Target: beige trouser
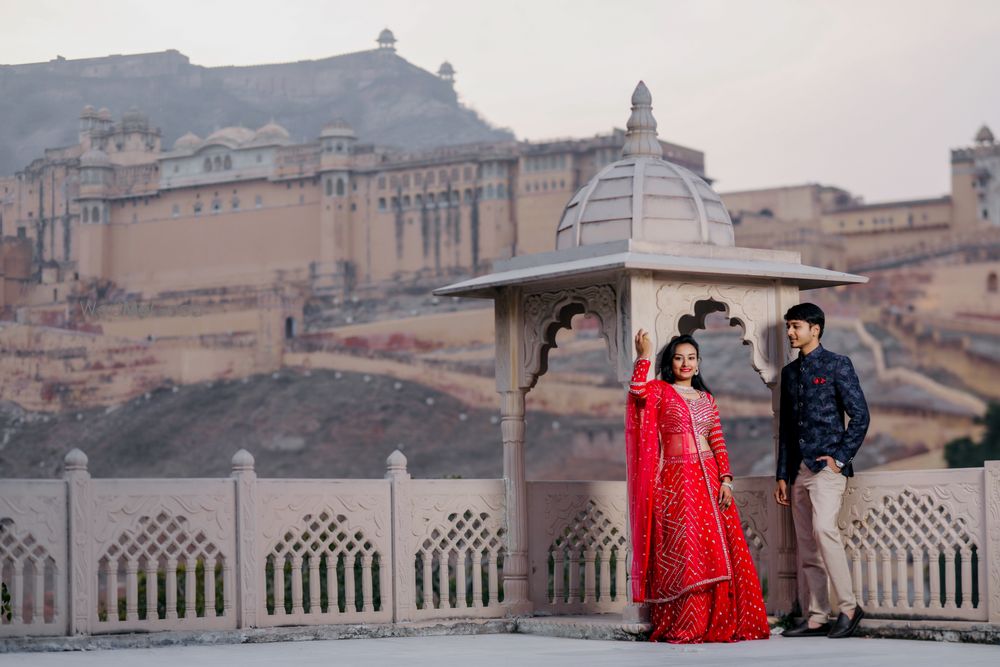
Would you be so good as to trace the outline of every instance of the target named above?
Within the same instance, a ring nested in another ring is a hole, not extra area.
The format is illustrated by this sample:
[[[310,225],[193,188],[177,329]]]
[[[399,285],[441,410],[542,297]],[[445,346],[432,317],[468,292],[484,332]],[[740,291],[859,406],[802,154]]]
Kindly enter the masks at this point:
[[[839,603],[840,611],[851,617],[857,604],[852,585],[849,567],[837,521],[847,483],[846,477],[825,467],[818,473],[814,473],[803,464],[792,487],[791,508],[797,539],[798,561],[808,585],[808,616],[813,622],[826,623],[830,612],[829,589],[831,585]]]

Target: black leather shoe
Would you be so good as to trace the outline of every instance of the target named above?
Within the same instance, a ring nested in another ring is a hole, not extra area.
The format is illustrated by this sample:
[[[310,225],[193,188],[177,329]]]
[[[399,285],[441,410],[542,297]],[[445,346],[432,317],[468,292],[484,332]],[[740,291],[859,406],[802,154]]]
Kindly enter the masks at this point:
[[[831,630],[831,624],[828,622],[821,625],[817,628],[809,628],[808,619],[804,619],[803,621],[793,628],[785,630],[782,634],[783,637],[798,637],[821,636],[828,636]]]
[[[852,617],[848,619],[847,615],[841,612],[835,622],[828,636],[830,638],[844,638],[852,636],[864,616],[864,610],[858,605]]]

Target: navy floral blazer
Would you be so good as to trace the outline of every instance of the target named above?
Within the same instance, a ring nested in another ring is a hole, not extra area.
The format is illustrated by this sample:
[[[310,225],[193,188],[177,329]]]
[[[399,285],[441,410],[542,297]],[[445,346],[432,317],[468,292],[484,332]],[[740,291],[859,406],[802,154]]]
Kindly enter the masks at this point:
[[[862,444],[869,426],[870,418],[867,403],[851,361],[848,357],[831,352],[820,346],[807,355],[801,355],[782,369],[779,424],[779,448],[777,462],[776,479],[793,483],[802,460],[812,472],[819,472],[826,465],[825,461],[816,461],[817,457],[827,455],[844,464],[842,474],[853,477],[852,461]],[[845,413],[851,419],[845,428]]]

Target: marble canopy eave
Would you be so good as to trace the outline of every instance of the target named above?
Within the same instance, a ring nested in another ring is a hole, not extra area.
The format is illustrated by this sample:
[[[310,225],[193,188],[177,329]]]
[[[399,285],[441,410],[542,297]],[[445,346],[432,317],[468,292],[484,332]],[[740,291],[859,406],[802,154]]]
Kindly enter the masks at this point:
[[[433,290],[437,296],[459,296],[477,298],[495,298],[498,290],[507,287],[542,288],[550,286],[561,286],[586,280],[619,279],[623,273],[648,272],[663,280],[692,279],[740,283],[780,281],[804,290],[868,282],[867,277],[809,266],[779,258],[729,257],[700,257],[629,250],[594,256],[576,257],[570,255],[559,261],[558,255],[564,252],[546,253],[547,263],[532,265],[526,262],[519,266],[512,260],[498,265],[501,270]]]

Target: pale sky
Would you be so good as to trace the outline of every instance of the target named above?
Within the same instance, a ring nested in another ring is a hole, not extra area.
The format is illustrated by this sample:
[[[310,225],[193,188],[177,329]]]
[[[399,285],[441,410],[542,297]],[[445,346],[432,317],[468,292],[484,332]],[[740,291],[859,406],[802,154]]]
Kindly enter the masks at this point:
[[[0,64],[178,49],[202,66],[255,64],[320,58],[374,47],[376,34],[387,25],[397,36],[399,55],[432,72],[447,58],[457,70],[456,87],[462,100],[492,123],[509,128],[525,140],[588,136],[626,124],[631,89],[642,78],[652,92],[661,138],[705,151],[707,171],[720,191],[813,182],[842,186],[870,201],[938,196],[949,191],[949,148],[967,145],[984,122],[1000,137],[1000,2],[993,0],[601,0],[409,0],[287,0],[280,2],[213,0],[132,1],[116,0],[0,0]]]

